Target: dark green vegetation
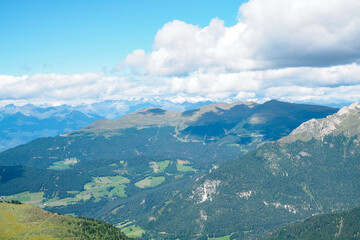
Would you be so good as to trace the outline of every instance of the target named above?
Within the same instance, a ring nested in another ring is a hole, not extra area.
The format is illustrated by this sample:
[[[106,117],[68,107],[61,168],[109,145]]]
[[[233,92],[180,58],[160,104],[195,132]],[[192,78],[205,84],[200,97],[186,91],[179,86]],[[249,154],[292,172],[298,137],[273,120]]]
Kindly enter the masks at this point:
[[[313,118],[319,118],[324,117],[335,112],[335,109],[319,106],[293,104],[275,101],[271,101],[260,105],[253,103],[226,105],[222,104],[205,106],[196,111],[192,110],[181,113],[156,109],[150,109],[136,112],[128,115],[118,120],[101,120],[82,130],[53,138],[41,138],[24,145],[11,149],[0,154],[0,166],[11,166],[20,165],[41,168],[50,168],[70,159],[76,159],[77,164],[70,164],[69,168],[76,169],[99,167],[102,163],[100,159],[124,160],[141,156],[159,156],[163,158],[184,159],[189,161],[196,166],[204,166],[211,167],[213,163],[234,158],[255,147],[261,142],[269,140],[276,140],[288,134],[303,122]]]
[[[324,214],[317,216],[312,217],[308,219],[303,222],[297,224],[293,224],[286,227],[278,230],[265,239],[268,240],[290,240],[294,239],[303,240],[325,240],[348,239],[360,239],[360,208],[358,207],[349,211],[341,212],[340,213]]]
[[[131,239],[124,235],[119,229],[110,224],[89,218],[77,218],[70,216],[66,216],[48,212],[30,205],[20,204],[11,204],[0,201],[0,239],[17,239],[21,240],[25,239],[38,240],[75,239],[80,240],[90,239],[94,240],[98,239],[101,240],[105,239],[112,240],[114,239],[123,240]]]
[[[251,152],[236,160],[228,161],[210,173],[202,177],[192,186],[177,193],[169,202],[156,206],[150,214],[138,223],[148,229],[152,229],[146,233],[155,238],[205,239],[209,237],[219,237],[231,235],[231,239],[254,239],[265,235],[283,225],[296,221],[302,220],[315,214],[350,209],[360,204],[360,135],[354,134],[360,126],[359,118],[360,114],[359,108],[357,107],[344,113],[344,111],[327,118],[327,123],[322,124],[325,120],[314,121],[304,124],[293,132],[299,133],[314,130],[312,126],[317,126],[317,131],[323,133],[322,137],[303,140],[296,139],[296,135],[292,134],[291,142],[288,138],[275,142],[266,143]],[[168,234],[158,234],[164,231]],[[355,122],[350,124],[352,118]]]
[[[152,228],[156,231],[164,226],[161,220],[172,204],[170,200],[180,190],[191,184],[200,176],[207,172],[221,162],[241,156],[265,141],[276,140],[288,134],[303,122],[312,118],[324,117],[335,112],[335,109],[319,106],[293,104],[275,101],[271,101],[260,105],[254,103],[218,104],[205,106],[198,109],[181,112],[166,111],[156,108],[142,110],[128,115],[118,120],[101,120],[79,131],[52,138],[42,138],[6,151],[0,154],[0,195],[6,195],[8,200],[20,200],[58,212],[94,217],[134,229],[141,235],[142,231],[138,226]],[[153,227],[153,221],[148,222],[154,211],[159,215],[159,226]],[[168,228],[175,234],[179,234],[176,229]],[[260,178],[261,171],[251,170],[256,172]],[[183,231],[183,227],[179,225],[179,231]],[[227,232],[230,226],[220,233]]]

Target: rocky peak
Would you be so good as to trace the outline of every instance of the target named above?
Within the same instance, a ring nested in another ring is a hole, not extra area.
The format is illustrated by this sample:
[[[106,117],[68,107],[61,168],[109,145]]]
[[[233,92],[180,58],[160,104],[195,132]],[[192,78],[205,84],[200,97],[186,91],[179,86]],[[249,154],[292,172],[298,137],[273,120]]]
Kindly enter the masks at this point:
[[[347,136],[351,136],[355,135],[360,134],[360,105],[357,101],[349,106],[346,106],[340,109],[336,114],[330,115],[325,118],[319,119],[312,119],[300,125],[299,127],[292,131],[290,135],[279,140],[285,142],[300,140],[307,141],[313,138],[323,140],[324,137],[330,134],[337,135],[341,133]]]

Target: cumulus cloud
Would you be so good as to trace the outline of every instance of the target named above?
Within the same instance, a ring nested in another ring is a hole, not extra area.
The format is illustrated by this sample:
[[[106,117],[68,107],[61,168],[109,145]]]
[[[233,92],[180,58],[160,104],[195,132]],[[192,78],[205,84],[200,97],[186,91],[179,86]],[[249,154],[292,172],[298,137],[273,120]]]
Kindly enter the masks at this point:
[[[186,76],[178,76],[163,78],[156,78],[157,81],[132,81],[128,79],[115,76],[109,76],[102,73],[91,73],[70,75],[48,74],[38,74],[31,76],[24,76],[18,77],[4,75],[0,76],[0,95],[2,100],[22,101],[26,99],[29,102],[72,103],[93,102],[106,100],[127,99],[139,97],[147,97],[162,98],[176,102],[189,101],[193,102],[209,100],[218,101],[263,101],[275,98],[281,100],[299,102],[330,103],[352,102],[360,99],[360,65],[354,64],[343,65],[320,68],[306,67],[297,67],[261,70],[252,70],[237,72],[228,72],[224,70],[208,71],[197,70]]]
[[[213,19],[208,26],[203,28],[177,20],[165,24],[157,33],[154,40],[154,50],[146,55],[144,51],[138,49],[127,56],[123,63],[130,66],[141,68],[143,73],[152,76],[165,76],[184,75],[202,68],[207,69],[219,68],[234,71],[264,68],[273,68],[303,66],[327,66],[351,63],[360,59],[360,14],[360,2],[356,0],[315,0],[311,1],[295,0],[251,0],[240,7],[239,12],[238,23],[231,27],[225,27],[223,21],[219,19]]]
[[[83,74],[66,75],[54,74],[38,74],[30,76],[25,75],[19,77],[7,75],[0,75],[0,92],[1,100],[12,100],[14,101],[27,99],[31,102],[77,102],[75,101],[83,102],[89,100],[104,100],[108,97],[114,97],[125,89],[133,87],[131,83],[122,78],[107,76],[102,73],[87,73]]]
[[[360,16],[358,13],[360,9],[360,2],[356,0],[318,0],[308,1],[294,0],[290,1],[282,0],[253,0],[248,3],[241,6],[239,11],[240,21],[247,25],[248,30],[252,32],[252,39],[257,46],[255,53],[258,58],[268,62],[268,66],[325,66],[348,63],[359,59],[360,54],[360,42],[357,40],[360,36]]]
[[[181,93],[191,96],[199,95],[206,98],[223,99],[229,98],[243,100],[253,99],[257,100],[275,98],[294,101],[328,101],[353,100],[359,97],[356,90],[359,83],[360,70],[359,66],[360,54],[360,4],[359,0],[315,0],[311,1],[297,0],[251,0],[239,7],[238,16],[238,21],[234,26],[226,27],[223,21],[217,18],[212,20],[209,25],[203,28],[177,20],[165,24],[157,33],[154,39],[153,49],[149,54],[139,49],[130,54],[121,64],[137,69],[141,69],[140,73],[150,79],[157,77],[166,77],[171,94]],[[346,94],[343,90],[350,91]]]
[[[274,98],[290,101],[327,103],[350,102],[360,98],[360,1],[356,0],[314,0],[310,1],[298,0],[250,0],[238,9],[238,22],[233,26],[227,27],[221,19],[216,18],[211,20],[208,26],[202,27],[176,20],[166,23],[155,35],[152,52],[146,53],[143,49],[138,49],[129,54],[115,69],[119,70],[123,77],[101,73],[91,73],[70,75],[48,74],[38,74],[31,76],[0,76],[0,98],[17,100],[26,99],[44,99],[61,102],[67,101],[71,102],[89,100],[123,99],[135,97],[156,97],[165,98],[174,102],[207,100],[224,101],[244,101],[249,100],[262,101]]]

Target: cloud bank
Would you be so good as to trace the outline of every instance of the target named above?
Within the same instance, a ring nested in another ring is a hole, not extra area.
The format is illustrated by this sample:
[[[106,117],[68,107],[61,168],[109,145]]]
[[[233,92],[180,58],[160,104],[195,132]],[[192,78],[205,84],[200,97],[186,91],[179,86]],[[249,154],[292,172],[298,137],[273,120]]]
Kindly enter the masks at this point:
[[[72,75],[44,74],[17,77],[13,76],[0,76],[0,95],[2,100],[17,99],[46,99],[53,102],[99,101],[110,99],[124,99],[134,97],[157,97],[181,101],[191,99],[206,99],[218,101],[253,100],[262,101],[274,98],[282,100],[301,102],[332,103],[350,102],[360,100],[360,0],[314,0],[310,1],[298,0],[251,0],[239,7],[238,22],[234,26],[226,27],[221,19],[212,19],[208,26],[202,28],[198,26],[177,20],[165,24],[157,33],[154,39],[153,50],[148,53],[141,49],[134,50],[122,62],[115,66],[116,74],[94,73]]]

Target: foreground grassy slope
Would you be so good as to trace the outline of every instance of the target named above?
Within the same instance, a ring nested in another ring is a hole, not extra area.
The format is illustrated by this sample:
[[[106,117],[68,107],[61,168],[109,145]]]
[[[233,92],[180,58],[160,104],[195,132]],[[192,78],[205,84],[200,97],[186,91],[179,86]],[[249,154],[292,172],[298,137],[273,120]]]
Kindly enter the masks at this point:
[[[265,239],[269,240],[280,240],[285,239],[289,240],[293,239],[304,240],[316,240],[347,239],[360,239],[360,208],[358,207],[348,211],[337,213],[325,214],[309,218],[303,222],[297,224],[293,224],[274,232],[270,236]]]
[[[33,240],[78,239],[115,239],[124,240],[129,239],[118,229],[110,224],[96,220],[87,218],[77,218],[48,212],[30,205],[20,204],[11,204],[3,202],[0,202],[0,239],[29,239]]]

